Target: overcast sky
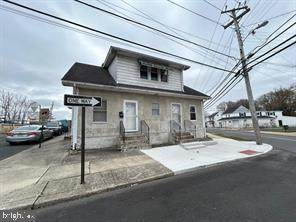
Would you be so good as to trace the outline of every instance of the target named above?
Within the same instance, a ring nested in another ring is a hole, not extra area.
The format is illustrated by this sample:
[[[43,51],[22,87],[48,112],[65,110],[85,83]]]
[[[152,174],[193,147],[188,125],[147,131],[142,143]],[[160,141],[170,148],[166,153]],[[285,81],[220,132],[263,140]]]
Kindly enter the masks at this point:
[[[54,115],[57,119],[70,118],[70,112],[68,108],[63,106],[63,94],[72,92],[71,88],[62,86],[61,79],[74,62],[79,62],[97,65],[101,65],[111,45],[127,48],[183,63],[192,66],[189,70],[184,72],[184,80],[186,84],[202,92],[206,93],[222,79],[226,76],[226,72],[218,71],[199,65],[158,54],[100,36],[91,36],[42,22],[7,11],[7,7],[33,13],[1,2],[0,19],[1,23],[0,36],[0,58],[1,88],[19,94],[25,95],[33,101],[37,101],[44,107],[49,107],[54,100]],[[119,11],[132,18],[167,32],[180,35],[186,39],[239,58],[237,39],[232,28],[224,30],[221,26],[178,7],[165,0],[143,1],[125,0],[128,4],[120,0],[104,1],[107,6],[98,1],[94,0],[87,2],[100,7],[118,13]],[[207,51],[195,46],[182,42],[186,47],[157,34],[80,4],[71,0],[26,1],[14,1],[94,28],[118,36],[198,61],[229,69],[236,63],[233,59]],[[254,69],[249,73],[255,98],[275,88],[288,86],[296,81],[296,65],[295,45],[287,50]],[[246,2],[252,10],[241,20],[243,37],[259,23],[267,19],[296,9],[296,0],[250,0]],[[260,29],[255,35],[251,35],[244,41],[246,54],[263,43],[267,36],[295,13],[295,12],[274,19],[270,19],[268,25]],[[174,1],[215,21],[225,24],[230,19],[227,14],[221,15],[217,9],[202,0],[190,1]],[[234,100],[247,97],[243,80],[226,96],[221,100]],[[266,51],[295,33],[296,29],[295,26],[259,53]],[[216,7],[221,8],[225,5],[225,0],[207,0]],[[233,8],[238,0],[227,0],[227,9]],[[181,32],[175,33],[168,26],[179,29],[191,34],[191,36]],[[146,13],[145,18],[136,8]],[[285,27],[295,21],[295,17]]]

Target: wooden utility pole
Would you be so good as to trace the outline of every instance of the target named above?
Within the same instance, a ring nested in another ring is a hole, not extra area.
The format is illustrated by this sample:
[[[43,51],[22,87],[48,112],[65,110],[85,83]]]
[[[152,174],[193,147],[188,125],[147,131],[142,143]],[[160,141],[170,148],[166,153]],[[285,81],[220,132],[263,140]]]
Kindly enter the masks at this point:
[[[231,13],[230,17],[231,16],[233,20],[224,26],[224,30],[225,29],[231,25],[234,24],[235,29],[237,36],[240,53],[240,54],[242,65],[243,74],[245,81],[249,104],[249,108],[251,113],[253,126],[254,128],[256,139],[256,144],[258,145],[262,145],[262,140],[261,136],[257,117],[256,112],[255,104],[252,91],[249,77],[248,70],[244,49],[241,33],[239,25],[239,20],[246,14],[251,10],[246,6],[242,6],[244,7],[241,7],[225,11],[220,12],[223,13]],[[244,9],[245,11],[241,13],[241,14],[237,16],[235,11],[241,10]]]

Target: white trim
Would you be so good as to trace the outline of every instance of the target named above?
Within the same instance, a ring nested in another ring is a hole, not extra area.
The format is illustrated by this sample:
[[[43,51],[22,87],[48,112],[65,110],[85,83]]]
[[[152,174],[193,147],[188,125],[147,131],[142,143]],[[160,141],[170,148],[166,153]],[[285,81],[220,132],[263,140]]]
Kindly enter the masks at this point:
[[[126,124],[126,102],[133,103],[137,104],[136,105],[136,130],[126,130],[126,132],[137,132],[138,130],[138,101],[136,100],[123,100],[123,112],[124,116],[123,121],[125,126]]]
[[[62,80],[62,84],[65,86],[71,86],[74,84],[76,84],[77,87],[79,87],[83,88],[83,86],[86,88],[93,89],[91,88],[95,89],[108,90],[118,92],[127,92],[143,94],[154,95],[156,94],[160,96],[168,96],[184,98],[201,99],[210,99],[210,97],[202,96],[196,96],[192,95],[175,93],[171,92],[159,91],[158,88],[155,88],[155,90],[141,89],[132,88],[119,86],[112,86],[100,84],[96,84],[80,82],[64,80]],[[78,85],[79,83],[79,86],[77,86]]]
[[[189,105],[189,120],[192,121],[197,121],[197,109],[196,105],[190,104]],[[190,116],[191,112],[190,109],[191,105],[193,107],[195,107],[195,120],[191,120],[191,114]]]
[[[172,121],[172,109],[171,109],[173,104],[180,105],[180,125],[182,128],[182,118],[183,120],[182,115],[182,105],[183,104],[174,102],[170,104],[170,108],[171,118]]]
[[[93,115],[94,113],[94,108],[101,108],[99,107],[95,107],[95,106],[90,108],[92,108],[92,123],[95,124],[108,124],[108,102],[107,100],[102,98],[102,103],[104,99],[105,102],[106,100],[106,121],[94,121]]]

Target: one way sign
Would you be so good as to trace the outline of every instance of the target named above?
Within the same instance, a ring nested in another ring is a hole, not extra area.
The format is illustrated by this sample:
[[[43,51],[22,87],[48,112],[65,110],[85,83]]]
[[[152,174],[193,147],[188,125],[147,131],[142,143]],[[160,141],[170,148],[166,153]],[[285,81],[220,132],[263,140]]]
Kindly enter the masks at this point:
[[[64,105],[67,106],[85,106],[83,107],[90,106],[101,106],[101,101],[102,101],[101,97],[89,97],[85,96],[71,95],[64,95]]]

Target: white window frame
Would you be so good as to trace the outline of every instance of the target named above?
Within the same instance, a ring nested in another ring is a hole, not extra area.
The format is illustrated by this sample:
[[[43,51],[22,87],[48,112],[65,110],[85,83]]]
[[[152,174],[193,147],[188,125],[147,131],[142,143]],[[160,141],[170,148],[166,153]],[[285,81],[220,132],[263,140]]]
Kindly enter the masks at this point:
[[[92,119],[93,123],[104,124],[108,123],[108,102],[105,98],[104,100],[102,98],[102,101],[107,101],[106,102],[106,121],[94,121],[94,114],[95,110],[93,109],[97,108],[101,108],[99,107],[94,107],[96,106],[92,107]]]
[[[160,115],[160,110],[161,112],[160,107],[160,103],[156,102],[152,102],[151,107],[151,115],[154,117],[159,117]],[[158,112],[159,110],[158,115],[153,115],[153,110],[158,110]],[[153,104],[158,104],[158,109],[153,109]]]
[[[196,105],[191,105],[193,104],[189,105],[189,117],[190,121],[197,121],[197,112]],[[190,110],[191,107],[194,107],[195,111],[194,114],[195,112],[195,120],[191,120],[191,114],[192,112]]]

